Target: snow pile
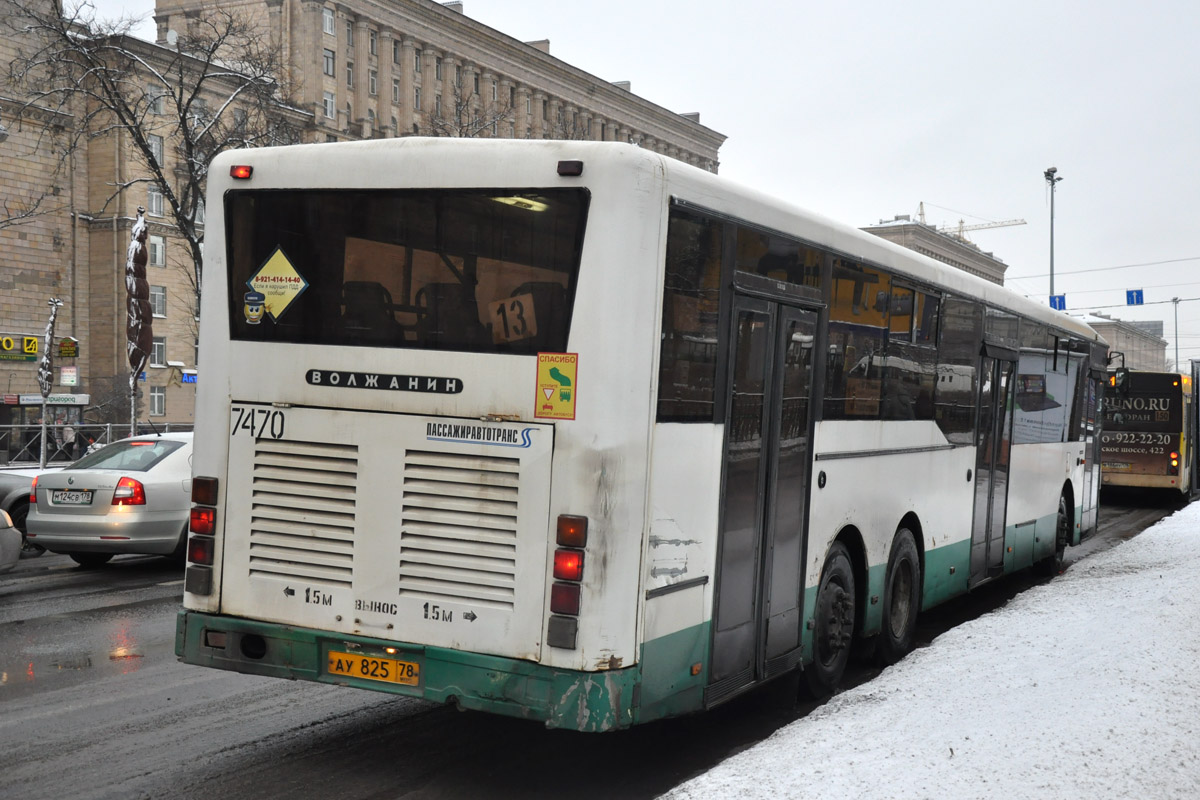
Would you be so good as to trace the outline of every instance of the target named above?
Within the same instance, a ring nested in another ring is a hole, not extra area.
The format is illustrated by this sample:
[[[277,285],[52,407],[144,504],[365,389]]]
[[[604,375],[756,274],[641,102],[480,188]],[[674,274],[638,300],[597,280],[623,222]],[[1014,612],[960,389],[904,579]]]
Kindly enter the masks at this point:
[[[676,800],[699,798],[865,798],[869,800],[1002,798],[1006,800],[1092,798],[1200,798],[1200,502],[1175,513],[1128,542],[1081,561],[1053,581],[1022,593],[1000,610],[949,631],[870,682],[836,696],[818,710],[665,795]]]

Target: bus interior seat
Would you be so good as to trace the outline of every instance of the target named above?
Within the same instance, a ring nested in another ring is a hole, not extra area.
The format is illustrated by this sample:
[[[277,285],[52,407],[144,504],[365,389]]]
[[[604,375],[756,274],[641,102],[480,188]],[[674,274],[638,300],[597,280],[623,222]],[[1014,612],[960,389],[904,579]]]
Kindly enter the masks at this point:
[[[403,337],[403,328],[394,316],[392,298],[388,289],[378,282],[360,281],[346,281],[342,288],[342,300],[344,308],[342,319],[343,330],[354,342],[381,343],[399,343]]]
[[[463,283],[427,283],[416,292],[415,301],[418,308],[417,336],[423,343],[435,345],[448,343],[461,344],[476,344],[485,340],[484,329],[479,319],[478,306],[472,292]]]
[[[530,345],[542,350],[549,346],[551,342],[564,341],[566,332],[566,323],[569,311],[566,288],[559,283],[551,281],[540,281],[521,284],[510,293],[512,297],[528,294],[532,296],[537,331]]]

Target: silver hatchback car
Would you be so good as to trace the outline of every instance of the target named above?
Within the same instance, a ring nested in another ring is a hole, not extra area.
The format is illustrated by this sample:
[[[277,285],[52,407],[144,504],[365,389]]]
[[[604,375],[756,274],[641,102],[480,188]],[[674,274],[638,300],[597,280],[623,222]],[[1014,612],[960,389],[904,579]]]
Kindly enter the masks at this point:
[[[190,511],[192,432],[140,436],[117,441],[78,460],[63,470],[39,473],[33,484],[34,499],[26,522],[28,540],[53,552],[69,554],[81,566],[99,566],[118,554],[157,554],[181,559],[185,555]]]

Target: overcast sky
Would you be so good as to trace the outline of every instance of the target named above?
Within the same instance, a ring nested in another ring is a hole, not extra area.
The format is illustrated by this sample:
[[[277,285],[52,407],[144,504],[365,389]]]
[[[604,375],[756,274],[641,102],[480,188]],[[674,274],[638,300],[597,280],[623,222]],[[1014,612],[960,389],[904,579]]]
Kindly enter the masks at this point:
[[[806,0],[742,2],[711,0],[606,0],[601,4],[538,0],[464,0],[465,15],[523,41],[550,39],[550,54],[608,81],[630,81],[634,93],[676,112],[700,112],[702,123],[729,137],[720,152],[722,174],[852,225],[863,226],[917,211],[923,200],[930,224],[973,224],[1024,218],[1028,224],[969,232],[973,242],[1008,263],[1009,287],[1045,301],[1049,293],[1050,201],[1044,170],[1058,167],[1054,239],[1055,292],[1065,294],[1068,311],[1095,308],[1124,320],[1164,320],[1169,362],[1175,358],[1174,296],[1178,298],[1179,359],[1200,358],[1200,74],[1195,55],[1200,39],[1200,9],[1193,0],[1149,0],[1136,4],[1111,0],[1012,0],[1006,3],[896,2],[819,3]],[[101,13],[150,13],[153,0],[99,0]],[[1143,288],[1146,306],[1125,307],[1125,290]]]

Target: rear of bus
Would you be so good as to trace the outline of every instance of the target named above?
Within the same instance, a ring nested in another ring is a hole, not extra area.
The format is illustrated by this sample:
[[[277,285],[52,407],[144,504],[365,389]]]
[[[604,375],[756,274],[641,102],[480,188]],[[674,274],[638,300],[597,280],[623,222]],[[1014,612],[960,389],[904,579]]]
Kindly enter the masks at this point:
[[[645,527],[652,375],[665,207],[661,158],[632,147],[579,142],[515,142],[407,138],[369,142],[242,151],[217,158],[211,170],[196,422],[192,535],[175,651],[184,662],[247,673],[344,684],[527,718],[577,730],[606,730],[634,723],[638,681],[639,583]]]
[[[1185,403],[1191,392],[1191,377],[1183,374],[1122,371],[1109,377],[1110,387],[1106,397],[1101,442],[1102,478],[1104,486],[1161,488],[1187,492],[1189,481],[1185,471],[1188,462]]]

